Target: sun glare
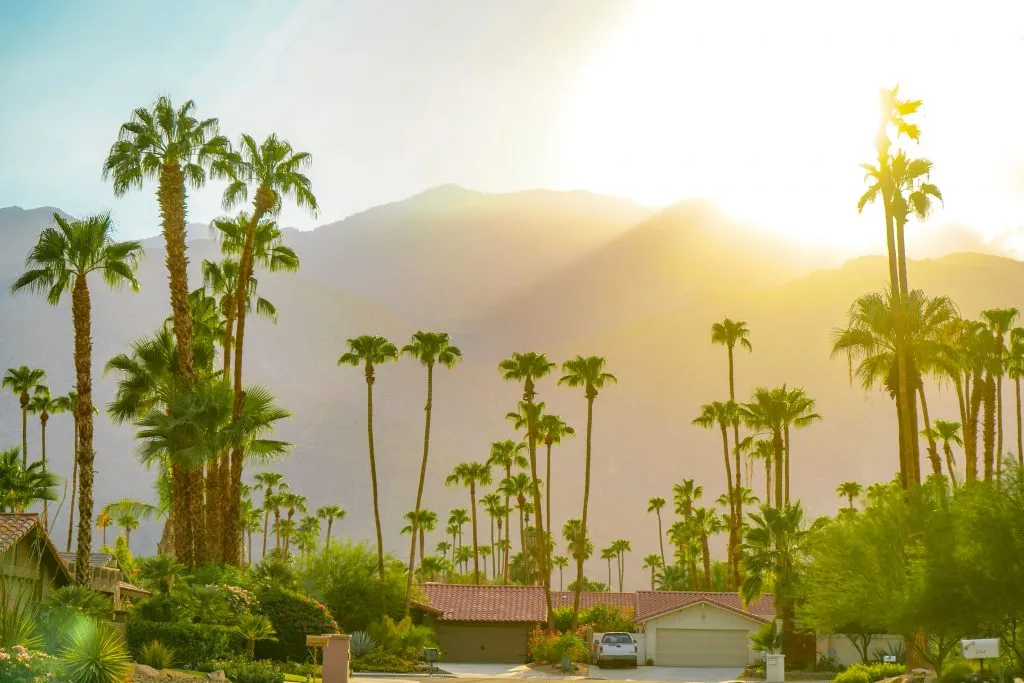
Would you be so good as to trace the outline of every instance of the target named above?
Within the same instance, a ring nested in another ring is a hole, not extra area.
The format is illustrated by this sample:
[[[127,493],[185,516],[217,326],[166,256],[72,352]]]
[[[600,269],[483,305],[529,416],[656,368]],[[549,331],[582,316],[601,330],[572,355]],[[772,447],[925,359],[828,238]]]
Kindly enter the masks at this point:
[[[871,161],[877,114],[877,90],[900,81],[905,90],[931,104],[942,84],[914,67],[913,47],[879,34],[870,10],[838,15],[832,2],[780,9],[775,3],[695,3],[653,0],[639,4],[635,13],[616,30],[579,78],[576,89],[568,95],[560,130],[562,174],[564,184],[633,198],[641,203],[661,205],[693,197],[711,198],[732,215],[809,242],[860,250],[878,243],[878,235],[854,207],[864,179],[859,163]],[[952,159],[934,159],[939,170]],[[966,105],[951,101],[943,104],[964,109]],[[877,48],[892,45],[888,53]]]

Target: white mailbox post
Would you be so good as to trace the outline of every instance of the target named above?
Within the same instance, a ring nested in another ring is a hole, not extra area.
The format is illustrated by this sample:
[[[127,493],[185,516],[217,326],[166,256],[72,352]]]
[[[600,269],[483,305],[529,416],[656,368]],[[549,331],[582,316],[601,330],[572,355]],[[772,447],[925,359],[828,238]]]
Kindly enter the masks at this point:
[[[766,654],[765,658],[766,678],[766,683],[784,683],[785,679],[785,656],[782,654]]]
[[[1000,640],[997,638],[989,638],[987,639],[966,639],[961,641],[962,652],[963,658],[969,660],[974,659],[978,660],[983,673],[984,659],[997,658],[1000,656]]]

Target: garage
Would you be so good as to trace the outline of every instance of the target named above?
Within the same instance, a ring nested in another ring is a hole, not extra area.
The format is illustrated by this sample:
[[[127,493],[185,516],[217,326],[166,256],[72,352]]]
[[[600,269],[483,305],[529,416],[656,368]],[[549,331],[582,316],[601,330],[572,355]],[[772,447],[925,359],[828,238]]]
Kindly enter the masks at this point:
[[[742,667],[747,664],[749,656],[749,630],[675,629],[658,629],[656,650],[654,658],[656,666],[704,667]]]
[[[522,624],[495,624],[491,623],[471,624],[439,623],[438,628],[438,640],[446,661],[481,663],[489,662],[498,663],[526,662],[529,627]]]

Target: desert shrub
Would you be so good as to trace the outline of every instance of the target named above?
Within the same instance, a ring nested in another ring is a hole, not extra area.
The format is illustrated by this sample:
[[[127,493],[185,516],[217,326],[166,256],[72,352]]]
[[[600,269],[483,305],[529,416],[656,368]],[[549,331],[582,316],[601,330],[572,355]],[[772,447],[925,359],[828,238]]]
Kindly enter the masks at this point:
[[[256,656],[261,659],[272,659],[280,661],[293,660],[304,661],[308,655],[308,649],[305,642],[307,634],[315,635],[337,633],[339,629],[330,612],[323,604],[305,595],[287,589],[269,589],[258,594],[258,611],[269,619],[277,636],[277,641],[262,640],[256,643]]]
[[[15,645],[9,648],[0,647],[0,681],[7,683],[34,683],[39,680],[43,680],[54,667],[54,662],[53,658],[40,651],[27,649],[20,645]]]
[[[840,662],[837,657],[825,654],[820,654],[817,659],[814,669],[815,671],[824,672],[838,672],[843,670],[843,666]]]
[[[351,634],[350,649],[352,656],[361,656],[367,653],[377,647],[377,643],[366,631],[356,631]]]
[[[247,647],[244,638],[237,628],[222,625],[160,622],[135,619],[129,621],[127,629],[127,641],[130,651],[138,657],[142,647],[151,640],[157,640],[169,646],[177,654],[180,664],[193,666],[201,662],[239,659],[245,655]]]
[[[580,633],[549,631],[541,629],[535,629],[530,636],[528,647],[528,654],[531,660],[538,663],[556,663],[561,661],[563,656],[568,656],[572,662],[589,662],[590,652],[585,640]]]
[[[378,649],[388,654],[392,654],[403,660],[415,660],[420,658],[424,648],[437,646],[436,636],[433,630],[428,627],[420,625],[414,625],[409,617],[397,622],[389,617],[384,617],[381,621],[370,626],[367,633],[372,640],[376,641]]]
[[[377,649],[351,661],[351,666],[354,671],[369,672],[405,673],[413,671],[414,667],[411,661],[403,659],[393,654]]]
[[[940,683],[963,683],[969,679],[973,673],[973,666],[968,662],[960,660],[948,665],[944,668],[942,675],[939,678]]]
[[[112,625],[87,619],[76,623],[69,634],[60,655],[61,680],[70,683],[122,683],[126,678],[130,669],[130,658],[124,641]]]
[[[173,650],[156,639],[148,642],[140,648],[135,659],[140,663],[158,670],[168,669],[172,667],[175,658]]]
[[[223,663],[222,668],[228,679],[234,683],[284,683],[284,673],[274,662],[264,661],[233,661]]]
[[[334,544],[325,552],[317,553],[306,561],[301,583],[308,593],[325,603],[337,618],[340,628],[347,633],[360,630],[367,630],[370,624],[381,618],[381,594],[382,588],[378,572],[376,551],[365,545],[347,542]],[[389,557],[386,564],[383,591],[384,609],[383,614],[397,620],[403,618],[406,592],[406,577],[404,566]]]

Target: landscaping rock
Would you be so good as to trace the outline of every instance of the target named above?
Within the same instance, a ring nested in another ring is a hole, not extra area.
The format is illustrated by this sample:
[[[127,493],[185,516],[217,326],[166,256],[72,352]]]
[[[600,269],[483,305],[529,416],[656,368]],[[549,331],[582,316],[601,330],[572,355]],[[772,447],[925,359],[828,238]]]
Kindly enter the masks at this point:
[[[218,682],[219,683],[230,683],[223,670],[220,670],[212,672],[208,675],[209,680]]]
[[[151,681],[169,680],[170,676],[165,673],[148,666],[139,664],[134,664],[133,680],[137,683],[147,683]]]

